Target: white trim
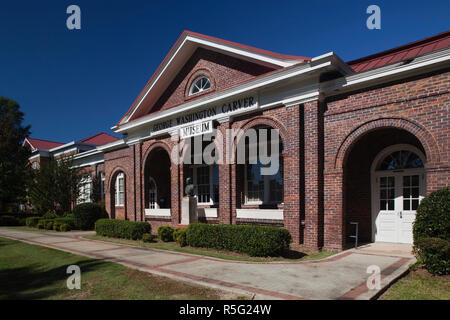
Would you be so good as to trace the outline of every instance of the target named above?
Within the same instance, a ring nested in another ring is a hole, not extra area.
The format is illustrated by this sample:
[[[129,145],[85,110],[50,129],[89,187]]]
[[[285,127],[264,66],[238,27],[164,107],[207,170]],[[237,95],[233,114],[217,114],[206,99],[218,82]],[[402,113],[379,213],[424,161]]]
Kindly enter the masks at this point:
[[[424,154],[417,148],[416,147],[409,144],[396,144],[385,148],[377,154],[377,155],[372,163],[371,168],[370,167],[371,172],[376,172],[376,168],[380,162],[381,161],[387,156],[393,152],[403,150],[412,152],[418,155],[421,159],[424,165],[425,165],[426,161],[426,158]]]
[[[104,160],[99,160],[97,161],[96,161],[85,163],[79,165],[75,165],[70,168],[79,168],[83,167],[92,166],[97,164],[104,163]]]
[[[217,218],[218,216],[218,209],[216,208],[197,208],[197,213],[199,217],[213,218]]]
[[[407,64],[403,61],[378,68],[369,70],[363,72],[357,73],[321,84],[321,91],[328,96],[331,96],[355,89],[354,87],[362,86],[367,82],[374,82],[370,85],[391,81],[395,78],[404,77],[406,73],[421,72],[425,68],[432,68],[441,63],[445,63],[450,61],[450,49],[444,49],[442,50],[414,58],[413,61]]]
[[[145,211],[145,215],[148,216],[169,217],[170,215],[171,217],[171,209],[150,209],[146,208]]]
[[[256,219],[262,219],[279,220],[283,220],[284,218],[283,210],[271,209],[236,209],[236,214],[237,218]]]
[[[326,68],[331,66],[331,62],[326,62],[312,67],[310,64],[304,64],[287,69],[282,69],[279,71],[260,78],[255,79],[240,85],[218,92],[210,94],[196,100],[185,103],[176,107],[172,108],[153,114],[148,115],[128,123],[110,128],[117,133],[123,133],[130,129],[135,129],[144,125],[177,115],[180,111],[185,112],[202,107],[207,104],[218,103],[222,100],[253,90],[259,89],[262,87],[267,86],[279,81],[302,75],[315,71],[319,69]],[[232,115],[235,113],[231,112],[228,114]]]
[[[125,177],[123,172],[121,172],[117,175],[115,183],[115,207],[124,207],[126,200],[126,192]],[[119,181],[121,179],[123,179],[123,183],[124,191],[123,189],[124,196],[123,203],[119,204],[120,200]]]
[[[209,38],[204,38],[199,35],[194,35],[187,33],[184,36],[178,39],[174,46],[164,60],[150,80],[146,85],[147,89],[144,88],[145,92],[142,96],[138,103],[135,104],[131,113],[120,121],[119,125],[126,123],[130,120],[143,101],[154,87],[161,77],[163,77],[169,67],[176,58],[179,53],[182,52],[183,47],[194,52],[197,47],[205,47],[218,51],[226,52],[231,55],[243,57],[253,62],[258,61],[266,65],[285,67],[288,67],[308,60],[275,57],[272,55],[259,52],[250,48],[246,49],[227,43],[220,42]],[[193,48],[188,48],[191,44],[195,44]]]

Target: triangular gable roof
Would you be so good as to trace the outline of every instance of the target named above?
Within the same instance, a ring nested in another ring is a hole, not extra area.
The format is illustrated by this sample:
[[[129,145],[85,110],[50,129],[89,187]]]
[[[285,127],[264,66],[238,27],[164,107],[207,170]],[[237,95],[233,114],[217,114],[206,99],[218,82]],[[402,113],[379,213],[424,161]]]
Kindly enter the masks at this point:
[[[192,55],[195,51],[199,47],[218,52],[244,60],[276,69],[285,68],[311,59],[309,58],[297,56],[280,54],[265,50],[221,39],[205,35],[190,31],[184,31],[180,36],[155,72],[145,86],[128,111],[116,125],[122,125],[132,120],[133,115],[140,106],[144,99],[153,104],[157,101],[161,94],[167,87]]]
[[[423,39],[406,44],[392,49],[377,53],[372,55],[347,62],[356,72],[360,72],[365,71],[401,61],[410,59],[435,51],[441,50],[450,47],[450,30],[442,33]]]
[[[78,142],[89,144],[96,145],[96,146],[101,145],[112,142],[118,140],[118,138],[109,134],[102,132],[99,133],[84,139],[83,139]]]
[[[64,145],[64,143],[56,142],[47,140],[32,138],[28,137],[24,140],[23,144],[24,146],[26,142],[27,143],[31,146],[33,152],[34,151],[38,149],[43,150],[50,150],[50,149]]]

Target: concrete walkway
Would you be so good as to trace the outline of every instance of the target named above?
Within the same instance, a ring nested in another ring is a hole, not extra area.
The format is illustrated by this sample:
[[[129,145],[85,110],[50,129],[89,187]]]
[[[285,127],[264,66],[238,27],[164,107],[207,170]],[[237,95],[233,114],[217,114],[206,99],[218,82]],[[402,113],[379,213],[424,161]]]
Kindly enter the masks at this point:
[[[120,263],[129,267],[175,279],[224,290],[258,299],[371,299],[379,293],[380,289],[368,289],[366,283],[371,273],[367,273],[368,266],[378,266],[381,273],[381,290],[404,273],[415,260],[411,253],[411,246],[401,246],[385,244],[373,244],[357,249],[348,250],[322,260],[291,263],[281,262],[259,263],[229,261],[189,254],[179,253],[85,239],[82,236],[93,232],[49,233],[0,228],[0,236],[25,242],[53,248],[84,256]]]

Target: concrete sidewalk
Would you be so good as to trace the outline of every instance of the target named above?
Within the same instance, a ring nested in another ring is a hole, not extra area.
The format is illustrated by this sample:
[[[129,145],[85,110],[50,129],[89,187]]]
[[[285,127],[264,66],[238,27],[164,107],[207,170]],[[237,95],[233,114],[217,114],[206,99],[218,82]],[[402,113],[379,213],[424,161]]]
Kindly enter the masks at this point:
[[[259,299],[371,299],[398,277],[407,271],[409,265],[416,262],[407,247],[392,250],[388,245],[373,244],[357,250],[348,250],[322,260],[290,263],[286,262],[278,262],[262,263],[229,261],[201,256],[84,239],[82,236],[93,232],[61,233],[33,232],[4,228],[0,228],[0,236],[29,243],[53,248],[84,256],[120,263],[129,267],[175,279],[233,292]],[[368,290],[366,282],[371,274],[366,272],[369,266],[378,266],[381,271],[381,289]]]

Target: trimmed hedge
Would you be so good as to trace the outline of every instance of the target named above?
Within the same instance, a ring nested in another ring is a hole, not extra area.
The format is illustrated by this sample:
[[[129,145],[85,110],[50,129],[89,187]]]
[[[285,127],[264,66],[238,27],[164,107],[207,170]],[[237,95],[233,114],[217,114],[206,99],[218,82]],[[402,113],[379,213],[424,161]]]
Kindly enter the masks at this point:
[[[8,216],[4,215],[5,216],[0,216],[0,226],[19,226],[21,225],[19,219],[16,219],[18,218],[12,216]]]
[[[155,235],[148,233],[144,233],[146,234],[143,234],[142,238],[143,242],[148,242],[146,243],[153,242],[156,237]]]
[[[64,224],[68,224],[73,230],[75,227],[75,221],[73,217],[61,217],[53,219],[55,223]]]
[[[430,273],[440,275],[445,275],[450,274],[450,241],[438,238],[420,238],[415,244],[415,251],[420,261]]]
[[[143,234],[150,233],[151,229],[150,224],[145,222],[137,222],[124,220],[106,219],[100,219],[95,222],[95,230],[98,235],[117,238],[131,239],[134,240],[142,239]]]
[[[182,247],[187,245],[186,234],[186,228],[178,228],[180,229],[175,229],[173,232],[173,239]]]
[[[94,229],[95,222],[100,219],[108,218],[108,216],[101,205],[94,203],[84,203],[78,205],[74,207],[73,211],[75,226],[82,230],[90,230]]]
[[[158,229],[158,237],[164,242],[169,242],[174,241],[174,239],[173,234],[175,229],[169,226],[160,226]]]
[[[423,199],[418,207],[413,229],[414,243],[415,243],[422,238],[439,238],[450,241],[450,187],[448,187],[435,191],[431,193]]]
[[[37,227],[38,222],[43,218],[40,217],[28,217],[30,218],[26,218],[26,226],[31,227]]]
[[[70,231],[71,229],[70,225],[63,223],[60,226],[60,227],[59,231],[64,232]]]
[[[267,226],[231,225],[227,225],[223,224],[215,225],[199,223],[190,224],[186,232],[186,236],[187,244],[193,247],[197,247],[212,248],[220,250],[224,250],[247,254],[251,256],[279,256],[285,250],[289,248],[292,238],[288,230],[283,228]]]

